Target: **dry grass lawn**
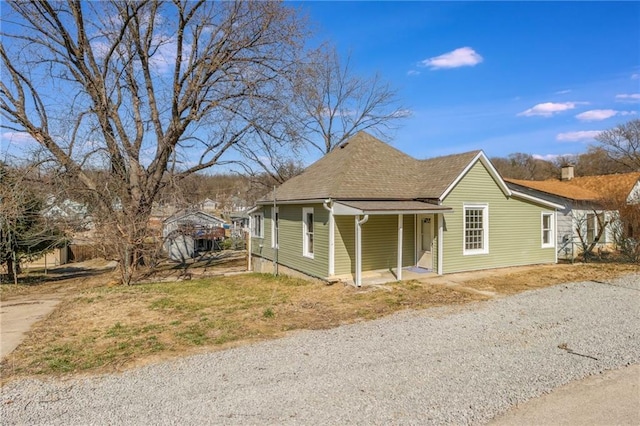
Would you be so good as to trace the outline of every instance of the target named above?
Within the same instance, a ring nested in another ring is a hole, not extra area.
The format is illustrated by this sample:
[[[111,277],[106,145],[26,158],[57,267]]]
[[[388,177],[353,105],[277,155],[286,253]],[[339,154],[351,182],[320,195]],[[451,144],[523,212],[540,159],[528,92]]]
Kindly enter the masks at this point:
[[[225,348],[235,345],[278,337],[291,330],[328,328],[348,323],[376,318],[404,309],[419,309],[436,306],[460,304],[489,298],[472,290],[486,290],[501,294],[512,294],[526,290],[566,282],[585,280],[604,280],[630,272],[638,272],[638,266],[618,264],[591,264],[587,265],[554,265],[499,273],[483,279],[470,279],[454,286],[437,284],[435,280],[402,282],[359,289],[341,284],[329,285],[292,278],[255,274],[211,277],[179,282],[149,283],[126,287],[110,287],[93,276],[91,285],[77,284],[48,318],[36,324],[25,341],[3,361],[0,367],[2,382],[29,375],[50,375],[112,372],[168,358]],[[39,291],[50,294],[51,290],[44,284]],[[59,290],[60,282],[51,284]],[[28,294],[33,295],[34,289],[30,286]]]

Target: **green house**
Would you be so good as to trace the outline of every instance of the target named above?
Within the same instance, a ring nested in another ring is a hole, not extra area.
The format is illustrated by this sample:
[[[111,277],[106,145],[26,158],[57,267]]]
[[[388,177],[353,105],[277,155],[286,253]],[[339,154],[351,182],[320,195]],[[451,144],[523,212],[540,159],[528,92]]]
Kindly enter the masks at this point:
[[[260,200],[251,211],[251,269],[266,272],[278,267],[281,272],[296,272],[326,280],[352,279],[357,286],[361,284],[363,271],[392,270],[398,280],[402,279],[403,268],[418,268],[440,274],[512,266],[552,263],[557,262],[555,229],[557,204],[509,189],[484,153],[477,151],[423,160],[415,159],[364,132],[360,132],[277,189],[271,198]]]

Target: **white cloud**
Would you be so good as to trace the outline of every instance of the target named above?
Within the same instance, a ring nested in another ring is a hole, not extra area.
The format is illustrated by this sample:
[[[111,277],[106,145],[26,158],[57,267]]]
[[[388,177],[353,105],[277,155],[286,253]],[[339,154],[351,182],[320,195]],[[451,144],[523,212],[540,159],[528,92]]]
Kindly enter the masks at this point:
[[[609,109],[599,109],[597,110],[592,110],[586,111],[577,115],[576,114],[576,118],[582,121],[599,121],[607,119],[618,115],[622,116],[633,115],[637,112],[633,111],[620,111]]]
[[[407,75],[412,76],[420,75],[421,73],[419,71],[415,70],[409,70],[407,73]]]
[[[436,57],[429,58],[419,62],[419,66],[427,67],[433,70],[455,68],[466,66],[474,66],[483,61],[483,57],[470,47],[462,47]]]
[[[533,158],[552,162],[556,160],[561,157],[565,158],[566,157],[570,157],[573,155],[571,154],[547,154],[543,155],[537,154],[532,154]]]
[[[572,91],[568,89],[566,90],[561,90],[554,93],[556,94],[567,94],[571,92]]]
[[[619,94],[615,96],[616,100],[616,101],[625,102],[640,102],[640,94]]]
[[[594,130],[590,131],[578,131],[561,133],[556,136],[556,140],[564,142],[572,142],[588,140],[593,140],[596,136],[602,132],[601,130]]]
[[[584,104],[584,102],[567,102],[561,103],[548,102],[544,103],[538,104],[531,108],[517,114],[519,116],[540,116],[549,117],[554,114],[573,109],[580,104]]]
[[[7,132],[0,133],[0,139],[9,143],[14,143],[21,144],[25,143],[36,142],[29,133],[23,132],[18,132],[11,131]]]

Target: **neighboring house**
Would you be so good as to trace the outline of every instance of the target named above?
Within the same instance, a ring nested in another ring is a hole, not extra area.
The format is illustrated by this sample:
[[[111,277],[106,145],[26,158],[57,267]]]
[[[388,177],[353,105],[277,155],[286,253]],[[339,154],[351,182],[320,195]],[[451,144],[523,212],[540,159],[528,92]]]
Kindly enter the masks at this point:
[[[219,204],[217,201],[206,198],[205,200],[201,202],[201,207],[203,211],[208,212],[214,212],[219,210]]]
[[[59,201],[53,196],[49,196],[46,202],[46,206],[42,211],[42,216],[47,219],[57,221],[66,225],[76,231],[80,230],[93,228],[93,224],[86,205],[67,199]]]
[[[224,238],[225,233],[224,226],[224,220],[210,214],[200,211],[184,211],[175,214],[167,219],[163,222],[163,237],[165,241],[165,247],[171,259],[181,261],[195,257],[200,253],[214,250]]]
[[[361,284],[363,271],[394,270],[397,279],[402,279],[402,267],[420,267],[440,274],[521,265],[556,263],[555,210],[563,206],[510,189],[481,150],[425,160],[416,160],[362,131],[345,143],[278,188],[275,194],[275,207],[272,196],[259,202],[251,211],[251,261],[253,269],[266,272],[274,264],[326,280],[353,278],[357,286]]]
[[[574,177],[573,166],[564,166],[562,170],[562,178],[537,181],[505,179],[511,189],[526,193],[565,206],[558,212],[557,243],[559,257],[572,260],[582,252],[582,242],[589,244],[594,242],[600,232],[600,226],[606,225],[596,244],[598,250],[613,248],[615,237],[614,232],[619,224],[624,222],[625,205],[640,202],[640,173],[635,173]],[[634,232],[632,227],[628,232],[632,237]]]
[[[250,221],[249,214],[245,212],[235,212],[229,214],[229,218],[231,222],[231,231],[240,234],[246,229],[248,229]]]

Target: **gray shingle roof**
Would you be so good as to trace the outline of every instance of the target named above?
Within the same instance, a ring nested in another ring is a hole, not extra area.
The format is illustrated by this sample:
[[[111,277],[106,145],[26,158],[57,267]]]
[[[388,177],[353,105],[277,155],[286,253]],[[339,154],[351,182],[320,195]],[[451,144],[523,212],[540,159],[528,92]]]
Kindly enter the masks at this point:
[[[365,132],[359,132],[345,143],[311,165],[301,174],[287,181],[276,190],[276,196],[278,201],[309,200],[315,199],[386,200],[437,199],[458,176],[480,151],[476,151],[425,160],[417,160],[381,141]]]

